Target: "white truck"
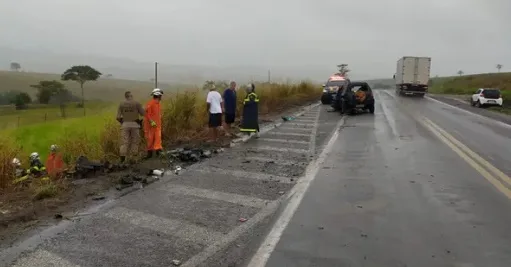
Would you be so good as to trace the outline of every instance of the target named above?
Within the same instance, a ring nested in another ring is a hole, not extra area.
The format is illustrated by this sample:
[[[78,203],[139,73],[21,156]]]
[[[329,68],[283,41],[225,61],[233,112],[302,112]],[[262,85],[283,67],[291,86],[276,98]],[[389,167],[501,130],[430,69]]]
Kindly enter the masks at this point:
[[[416,95],[422,97],[427,93],[430,76],[431,58],[429,57],[415,57],[405,56],[397,61],[397,69],[394,78],[396,89],[396,94],[401,96],[406,95]]]

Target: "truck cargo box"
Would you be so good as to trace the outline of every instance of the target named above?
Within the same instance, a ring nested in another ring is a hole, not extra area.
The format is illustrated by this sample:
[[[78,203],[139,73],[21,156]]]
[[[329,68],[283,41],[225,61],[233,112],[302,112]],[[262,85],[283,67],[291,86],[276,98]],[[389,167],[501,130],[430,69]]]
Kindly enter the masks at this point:
[[[429,57],[413,57],[407,56],[403,57],[397,61],[397,68],[395,76],[395,84],[398,85],[404,84],[417,85],[428,85],[429,80],[430,76],[431,58]]]

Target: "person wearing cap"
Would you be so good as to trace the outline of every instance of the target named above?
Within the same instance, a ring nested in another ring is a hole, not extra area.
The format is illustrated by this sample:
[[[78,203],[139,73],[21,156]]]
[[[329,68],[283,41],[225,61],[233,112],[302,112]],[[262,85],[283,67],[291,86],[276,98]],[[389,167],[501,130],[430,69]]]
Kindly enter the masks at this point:
[[[258,138],[259,134],[258,111],[259,98],[255,92],[255,86],[252,84],[248,84],[246,87],[247,94],[243,101],[243,111],[240,131],[247,134],[251,134],[255,133]]]
[[[231,130],[231,126],[234,122],[236,117],[236,104],[237,100],[236,91],[236,83],[235,81],[231,81],[229,87],[224,90],[223,95],[225,112],[224,113],[224,120],[225,122],[227,135],[230,135]]]
[[[162,151],[161,128],[162,116],[161,112],[160,103],[163,93],[162,89],[156,88],[151,92],[152,99],[147,103],[145,108],[144,127],[144,134],[147,144],[146,148],[147,152],[146,159],[150,159],[155,152],[158,157]]]
[[[207,95],[207,99],[206,99],[209,117],[209,123],[208,123],[210,130],[212,141],[218,141],[218,132],[222,125],[222,114],[224,110],[224,102],[220,93],[216,90],[216,86],[212,83],[209,87],[209,91]]]
[[[120,159],[121,163],[125,162],[127,156],[136,157],[138,150],[140,142],[140,134],[141,122],[140,117],[145,115],[145,112],[141,104],[133,99],[133,94],[129,91],[124,93],[125,99],[119,106],[116,119],[121,123],[121,136],[120,155]],[[134,161],[131,158],[130,161]]]

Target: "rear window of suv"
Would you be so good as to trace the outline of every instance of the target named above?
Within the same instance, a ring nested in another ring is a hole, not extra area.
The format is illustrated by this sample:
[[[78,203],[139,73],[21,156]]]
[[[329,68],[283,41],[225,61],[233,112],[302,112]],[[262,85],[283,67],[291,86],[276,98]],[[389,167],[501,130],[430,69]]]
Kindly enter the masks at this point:
[[[500,98],[500,90],[496,89],[484,89],[483,92],[484,97],[487,98]]]

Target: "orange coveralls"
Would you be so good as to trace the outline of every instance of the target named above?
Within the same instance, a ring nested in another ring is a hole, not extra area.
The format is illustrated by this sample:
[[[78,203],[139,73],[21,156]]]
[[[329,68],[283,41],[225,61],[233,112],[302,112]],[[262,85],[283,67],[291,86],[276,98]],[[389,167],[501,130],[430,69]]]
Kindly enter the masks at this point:
[[[60,154],[55,152],[52,152],[48,157],[45,165],[47,171],[50,176],[55,177],[61,174],[65,167],[65,163],[64,163]]]
[[[161,129],[161,115],[160,102],[155,99],[151,99],[146,105],[146,109],[144,123],[144,133],[147,144],[147,150],[149,151],[162,150]],[[151,126],[151,120],[155,122],[157,126]]]

